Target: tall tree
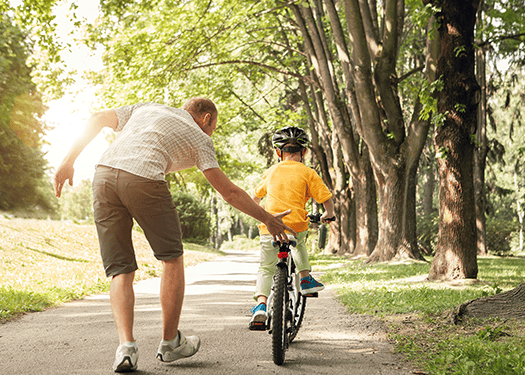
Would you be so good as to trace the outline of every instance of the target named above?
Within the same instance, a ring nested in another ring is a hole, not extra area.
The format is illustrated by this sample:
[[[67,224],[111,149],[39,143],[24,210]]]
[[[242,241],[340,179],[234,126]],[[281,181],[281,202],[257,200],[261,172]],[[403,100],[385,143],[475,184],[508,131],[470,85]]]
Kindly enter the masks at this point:
[[[487,120],[490,109],[488,100],[495,90],[490,91],[487,75],[498,72],[497,63],[502,60],[507,61],[509,65],[523,62],[523,45],[525,41],[524,22],[525,4],[523,0],[515,0],[506,3],[504,10],[500,1],[494,0],[482,0],[479,7],[476,28],[476,75],[481,88],[480,101],[478,111],[478,128],[476,134],[476,140],[477,146],[475,150],[474,178],[476,213],[477,245],[478,256],[488,254],[486,223],[486,203],[485,172],[486,160],[489,149],[489,143],[487,137]]]
[[[285,2],[272,0],[232,2],[220,1],[175,3],[171,1],[149,2],[105,0],[102,7],[108,14],[102,29],[94,33],[108,48],[107,61],[113,81],[108,81],[107,95],[119,101],[151,98],[177,104],[182,93],[209,93],[225,105],[229,114],[234,103],[242,103],[252,114],[253,123],[269,117],[253,103],[275,102],[275,98],[287,103],[295,103],[295,96],[302,99],[322,172],[340,196],[340,207],[354,197],[356,211],[361,222],[348,220],[338,233],[344,234],[355,226],[357,233],[370,228],[370,218],[375,212],[371,174],[376,182],[379,213],[379,235],[369,234],[365,241],[355,240],[369,254],[376,238],[380,238],[369,261],[409,257],[421,259],[417,244],[415,212],[415,178],[419,159],[430,125],[423,87],[429,87],[435,77],[435,49],[419,45],[426,52],[410,58],[405,41],[433,44],[432,32],[422,34],[430,13],[423,11],[421,1],[386,1],[382,2],[349,0],[339,2],[314,0],[301,2]],[[280,85],[275,85],[284,95],[269,97],[261,85],[270,76]],[[241,91],[232,77],[248,77],[254,90]],[[283,112],[264,125],[269,130],[288,118],[289,112]],[[422,15],[405,24],[407,8],[410,14]],[[337,243],[351,243],[351,236]],[[373,173],[366,174],[367,162]],[[344,211],[353,211],[351,202]]]
[[[486,244],[487,240],[486,238],[485,199],[485,173],[486,159],[488,151],[487,128],[486,124],[487,120],[487,89],[486,60],[487,48],[481,45],[481,41],[478,39],[477,43],[479,47],[476,52],[475,62],[476,68],[476,76],[480,89],[480,98],[478,110],[478,114],[476,136],[476,147],[474,151],[474,180],[475,202],[477,250],[477,255],[486,255],[488,252]],[[476,21],[476,27],[478,38],[482,36],[483,34],[483,10],[484,0],[480,0],[480,4]]]
[[[419,158],[428,133],[429,121],[420,117],[422,106],[416,93],[411,118],[405,118],[399,96],[398,61],[401,49],[401,37],[404,25],[405,13],[405,1],[384,1],[382,9],[378,9],[375,1],[342,0],[344,8],[337,11],[334,2],[326,0],[325,4],[331,20],[332,37],[337,43],[337,65],[329,53],[325,52],[322,35],[322,28],[312,22],[315,11],[311,10],[319,8],[319,2],[303,2],[294,13],[299,24],[303,18],[308,29],[303,33],[305,41],[310,36],[312,43],[308,51],[317,65],[313,67],[319,78],[333,126],[340,141],[347,169],[353,172],[358,166],[358,140],[354,128],[366,144],[375,178],[379,213],[379,227],[378,242],[368,261],[385,261],[397,258],[422,259],[417,245],[415,221],[415,179]],[[343,43],[345,38],[337,37],[338,24],[346,24],[345,35],[348,41],[348,49]],[[342,65],[343,77],[336,77],[333,66]],[[338,81],[347,83],[343,90],[338,85]],[[358,183],[359,179],[352,179],[353,183]],[[357,175],[363,177],[362,169]],[[433,71],[430,64],[427,71]],[[433,61],[429,54],[428,62]],[[343,23],[340,18],[344,14]]]
[[[349,52],[339,13],[331,1],[326,2],[326,11],[319,0],[310,6],[306,3],[299,5],[290,5],[300,30],[303,41],[302,47],[307,55],[308,69],[311,73],[311,81],[315,82],[316,87],[310,87],[316,108],[321,108],[321,121],[313,121],[319,125],[312,133],[318,133],[322,149],[331,149],[330,171],[324,172],[324,176],[331,176],[334,194],[334,199],[339,220],[336,225],[332,224],[330,242],[327,248],[332,253],[339,251],[355,256],[368,256],[374,249],[377,239],[376,189],[373,179],[368,150],[366,146],[360,148],[360,138],[352,121],[348,106],[355,105],[355,95],[349,61]],[[341,62],[342,74],[338,74],[334,67]],[[324,13],[328,13],[329,25],[324,24]],[[329,131],[329,126],[327,116],[330,120],[333,134]],[[351,176],[348,185],[346,174]]]
[[[47,128],[40,118],[46,110],[31,77],[31,68],[27,62],[31,49],[28,38],[5,12],[0,17],[0,169],[0,209],[28,208],[38,206],[44,209],[50,209],[54,206],[50,199],[50,195],[44,193],[44,189],[51,187],[46,185],[45,172],[47,164],[41,149],[41,140]]]
[[[478,273],[477,260],[475,213],[473,175],[474,136],[477,126],[477,108],[480,97],[480,88],[475,77],[474,30],[479,1],[442,0],[431,2],[442,10],[437,15],[440,25],[439,30],[441,49],[437,72],[443,83],[443,88],[439,94],[437,112],[442,115],[442,122],[435,127],[434,144],[439,154],[438,163],[440,209],[439,214],[439,234],[436,252],[429,274],[430,280],[476,278]]]

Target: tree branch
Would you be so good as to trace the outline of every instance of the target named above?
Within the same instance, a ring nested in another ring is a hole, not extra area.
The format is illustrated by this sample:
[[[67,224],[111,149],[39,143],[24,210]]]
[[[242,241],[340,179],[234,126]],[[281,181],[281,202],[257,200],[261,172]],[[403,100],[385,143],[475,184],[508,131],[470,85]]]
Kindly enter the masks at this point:
[[[517,34],[505,35],[496,37],[492,39],[489,39],[485,41],[478,44],[476,44],[480,47],[483,47],[494,42],[498,41],[500,42],[504,40],[511,39],[517,39],[521,37],[525,36],[525,33],[519,33]]]
[[[401,82],[409,77],[414,74],[420,72],[424,70],[425,66],[423,65],[420,66],[415,68],[406,73],[397,79],[398,84],[400,82]]]
[[[193,66],[183,70],[187,71],[214,66],[233,64],[244,64],[257,66],[285,75],[294,77],[308,81],[310,81],[310,78],[302,75],[301,74],[283,70],[277,68],[266,64],[254,61],[244,60],[227,60],[229,61],[215,62],[206,64],[198,65]]]
[[[265,123],[266,123],[266,120],[251,106],[247,103],[231,89],[228,89],[229,92],[238,99],[241,103],[258,117]]]
[[[278,1],[279,5],[273,8],[262,11],[253,15],[256,17],[258,17],[265,14],[270,13],[275,11],[286,7],[298,2],[300,0],[290,0],[292,1],[284,2],[279,2]]]

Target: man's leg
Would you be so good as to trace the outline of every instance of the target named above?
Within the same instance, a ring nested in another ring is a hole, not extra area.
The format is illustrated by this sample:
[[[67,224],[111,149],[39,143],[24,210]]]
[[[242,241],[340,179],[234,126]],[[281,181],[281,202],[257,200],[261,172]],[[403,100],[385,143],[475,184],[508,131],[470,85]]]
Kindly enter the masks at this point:
[[[171,362],[179,359],[193,356],[200,349],[200,339],[196,336],[190,336],[186,337],[178,331],[178,327],[183,303],[185,284],[184,273],[183,256],[172,259],[163,261],[164,267],[163,273],[161,279],[161,288],[160,295],[163,319],[163,339],[160,343],[157,354],[157,358],[162,362]]]
[[[180,317],[183,303],[185,288],[185,277],[184,272],[183,255],[177,258],[163,261],[164,269],[161,279],[160,296],[163,320],[163,340],[167,341],[175,339],[177,335]]]
[[[127,342],[134,342],[133,332],[134,310],[134,304],[135,300],[133,288],[133,283],[135,272],[117,275],[112,278],[110,292],[110,299],[112,310],[119,336],[120,344]]]

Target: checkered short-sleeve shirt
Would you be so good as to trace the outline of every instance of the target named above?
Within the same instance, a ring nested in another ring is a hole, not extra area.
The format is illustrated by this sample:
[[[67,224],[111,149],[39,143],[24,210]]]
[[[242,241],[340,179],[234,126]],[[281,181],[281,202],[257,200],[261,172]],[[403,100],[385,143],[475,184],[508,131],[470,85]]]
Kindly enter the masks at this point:
[[[118,119],[118,126],[116,131],[121,132],[102,156],[98,164],[123,170],[142,177],[157,180],[163,180],[166,173],[182,170],[196,166],[202,171],[212,168],[219,168],[212,139],[197,125],[190,114],[184,110],[154,103],[141,103],[133,105],[120,107],[115,109]]]

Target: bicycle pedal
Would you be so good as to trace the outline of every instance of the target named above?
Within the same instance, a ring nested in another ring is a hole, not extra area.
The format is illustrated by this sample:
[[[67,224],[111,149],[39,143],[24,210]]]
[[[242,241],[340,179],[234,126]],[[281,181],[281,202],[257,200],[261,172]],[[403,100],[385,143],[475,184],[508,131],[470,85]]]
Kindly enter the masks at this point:
[[[311,298],[318,298],[318,292],[314,292],[316,293],[305,294],[304,297]]]
[[[251,330],[255,330],[262,331],[266,330],[266,326],[265,322],[250,322],[249,329]]]

